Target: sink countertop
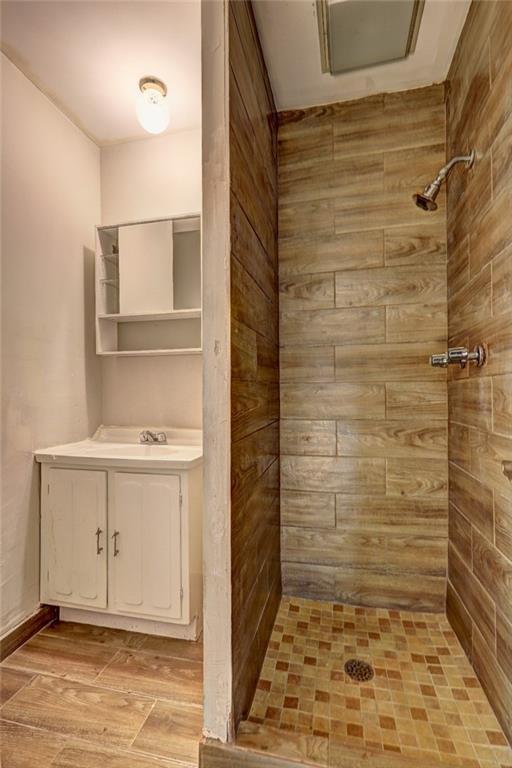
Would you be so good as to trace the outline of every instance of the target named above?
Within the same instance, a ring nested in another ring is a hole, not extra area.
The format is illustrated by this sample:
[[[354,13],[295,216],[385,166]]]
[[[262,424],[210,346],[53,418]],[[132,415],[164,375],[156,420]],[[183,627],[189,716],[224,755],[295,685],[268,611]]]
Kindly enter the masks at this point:
[[[38,462],[66,464],[71,466],[112,467],[150,469],[186,469],[196,466],[202,462],[202,430],[179,429],[162,427],[110,427],[100,426],[93,437],[78,442],[49,447],[35,451],[35,457]],[[139,442],[139,433],[144,429],[167,432],[168,444],[148,444]]]

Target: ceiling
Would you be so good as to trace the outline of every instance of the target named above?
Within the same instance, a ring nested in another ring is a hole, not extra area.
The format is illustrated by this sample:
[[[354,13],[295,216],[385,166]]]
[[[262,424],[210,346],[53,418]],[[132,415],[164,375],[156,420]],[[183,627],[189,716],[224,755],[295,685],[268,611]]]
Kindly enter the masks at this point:
[[[199,126],[201,121],[201,55],[200,0],[157,2],[150,0],[135,0],[128,2],[105,0],[90,1],[2,0],[1,7],[2,50],[18,67],[100,146],[149,136],[139,124],[134,114],[139,78],[148,75],[156,76],[167,84],[171,111],[171,123],[167,132],[179,131]]]
[[[255,0],[253,4],[259,32],[278,110],[304,107],[359,98],[377,93],[403,90],[427,85],[445,80],[470,4],[472,0],[426,0],[415,52],[406,59],[334,76],[322,73],[315,0]]]

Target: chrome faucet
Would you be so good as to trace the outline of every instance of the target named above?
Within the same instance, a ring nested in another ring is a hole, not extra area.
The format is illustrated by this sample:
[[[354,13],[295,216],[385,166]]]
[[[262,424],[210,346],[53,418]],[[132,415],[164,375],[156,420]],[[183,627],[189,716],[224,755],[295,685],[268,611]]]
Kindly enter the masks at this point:
[[[486,361],[486,354],[484,346],[479,344],[471,351],[464,347],[455,347],[449,348],[447,352],[435,354],[431,355],[431,365],[437,367],[446,367],[450,364],[458,364],[463,370],[469,362],[474,362],[478,367],[482,367]]]
[[[165,432],[154,432],[150,430],[142,430],[139,435],[139,439],[140,443],[150,443],[167,444],[167,436]]]

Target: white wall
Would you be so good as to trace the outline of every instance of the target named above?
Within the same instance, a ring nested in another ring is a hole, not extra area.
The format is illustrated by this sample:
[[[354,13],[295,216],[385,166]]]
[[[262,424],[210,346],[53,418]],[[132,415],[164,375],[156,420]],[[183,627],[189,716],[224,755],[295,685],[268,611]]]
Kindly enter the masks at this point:
[[[112,224],[201,211],[201,129],[192,130],[101,148],[102,224]],[[166,425],[199,428],[202,422],[202,361],[200,356],[105,358],[103,362],[103,423],[122,425]]]
[[[196,129],[101,148],[102,223],[108,224],[196,212],[201,210],[201,129]]]
[[[38,472],[31,453],[37,448],[84,438],[94,430],[101,419],[101,368],[94,352],[94,292],[93,269],[94,225],[100,219],[100,158],[98,148],[2,55],[2,465],[1,602],[0,633],[4,634],[35,610],[39,603],[38,573],[39,565]]]

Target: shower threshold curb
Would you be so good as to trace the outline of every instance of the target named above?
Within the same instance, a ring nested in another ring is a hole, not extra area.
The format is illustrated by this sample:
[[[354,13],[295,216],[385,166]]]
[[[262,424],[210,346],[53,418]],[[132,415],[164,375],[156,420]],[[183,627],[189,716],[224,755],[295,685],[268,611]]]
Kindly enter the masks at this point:
[[[334,736],[326,737],[295,733],[244,721],[240,724],[236,742],[223,744],[212,739],[205,740],[200,746],[200,768],[296,768],[301,765],[307,768],[394,768],[450,768],[458,764],[454,762],[442,762],[428,757],[408,756],[399,753],[371,750],[355,747]]]

